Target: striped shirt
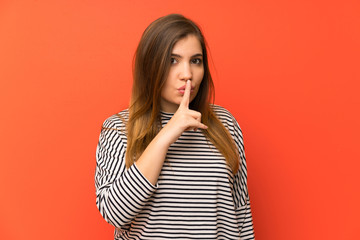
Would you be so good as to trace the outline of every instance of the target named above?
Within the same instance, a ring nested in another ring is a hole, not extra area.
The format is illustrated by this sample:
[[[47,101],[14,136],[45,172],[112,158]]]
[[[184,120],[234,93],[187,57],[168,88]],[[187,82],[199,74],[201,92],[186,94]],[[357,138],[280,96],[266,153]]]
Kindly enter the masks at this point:
[[[115,239],[207,239],[254,239],[254,235],[251,210],[247,188],[247,172],[243,141],[241,129],[233,116],[224,108],[214,105],[213,109],[217,116],[232,136],[240,152],[240,168],[234,176],[223,156],[204,135],[201,131],[185,131],[169,148],[157,184],[153,185],[145,178],[134,163],[128,170],[125,166],[125,156],[127,139],[123,120],[128,120],[128,109],[105,120],[100,136],[96,154],[97,162],[95,176],[96,195],[97,195],[96,203],[99,210],[104,219],[115,227]],[[173,114],[161,112],[162,127],[171,119]]]

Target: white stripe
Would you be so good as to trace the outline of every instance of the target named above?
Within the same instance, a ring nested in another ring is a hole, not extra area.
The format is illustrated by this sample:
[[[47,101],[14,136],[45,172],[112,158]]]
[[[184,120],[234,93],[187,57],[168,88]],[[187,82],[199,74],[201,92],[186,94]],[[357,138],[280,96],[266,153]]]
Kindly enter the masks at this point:
[[[242,239],[254,239],[251,209],[247,189],[247,170],[241,129],[232,115],[224,108],[214,105],[213,110],[232,136],[240,152],[240,165],[239,172],[234,176],[221,154],[205,137],[201,131],[187,131],[169,148],[164,166],[155,187],[140,173],[135,164],[126,171],[125,164],[126,138],[125,125],[119,115],[128,120],[128,111],[125,110],[107,119],[103,125],[105,129],[101,132],[97,149],[97,165],[95,175],[95,181],[97,198],[96,203],[105,220],[116,227],[116,239]],[[162,113],[162,124],[165,125],[173,115]]]

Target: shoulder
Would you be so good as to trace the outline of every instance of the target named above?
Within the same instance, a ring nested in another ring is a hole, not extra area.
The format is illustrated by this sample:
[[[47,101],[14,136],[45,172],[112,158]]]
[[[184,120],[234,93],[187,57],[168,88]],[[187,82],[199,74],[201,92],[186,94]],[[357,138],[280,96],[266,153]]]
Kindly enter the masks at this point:
[[[232,125],[236,120],[234,116],[230,113],[230,111],[223,107],[218,105],[212,104],[210,106],[212,110],[220,121],[224,124],[228,125]]]
[[[212,104],[211,107],[212,110],[216,116],[224,126],[230,133],[233,136],[238,136],[242,137],[242,131],[240,127],[240,126],[235,118],[230,112],[230,111],[223,107],[218,105]]]
[[[129,113],[128,109],[125,109],[120,112],[113,115],[106,119],[102,125],[103,129],[124,130],[126,127],[126,122],[127,122],[129,117]]]

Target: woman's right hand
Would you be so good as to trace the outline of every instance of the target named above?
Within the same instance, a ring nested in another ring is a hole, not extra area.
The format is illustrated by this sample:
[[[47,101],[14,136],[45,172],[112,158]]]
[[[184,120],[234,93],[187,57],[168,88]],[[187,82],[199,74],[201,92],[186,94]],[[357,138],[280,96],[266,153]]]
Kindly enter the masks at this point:
[[[184,94],[181,102],[177,110],[173,116],[168,123],[167,123],[150,143],[140,157],[136,162],[136,165],[145,177],[154,185],[155,185],[157,181],[163,165],[166,155],[168,149],[170,145],[178,139],[184,131],[189,130],[203,129],[207,129],[207,126],[201,123],[201,113],[193,110],[189,109],[190,98],[191,84],[190,80],[187,80],[186,86]]]
[[[191,86],[191,81],[187,80],[185,89],[183,97],[179,106],[177,110],[171,119],[160,132],[161,136],[167,139],[168,147],[179,138],[184,131],[194,130],[201,129],[206,129],[208,128],[205,124],[201,123],[201,113],[194,110],[189,109],[190,98]]]

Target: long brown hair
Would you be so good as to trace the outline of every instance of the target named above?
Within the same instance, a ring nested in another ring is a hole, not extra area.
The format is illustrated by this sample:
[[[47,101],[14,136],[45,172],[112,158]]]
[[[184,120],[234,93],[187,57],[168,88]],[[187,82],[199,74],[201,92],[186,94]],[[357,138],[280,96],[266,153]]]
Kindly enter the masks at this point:
[[[161,129],[160,110],[161,91],[169,73],[171,54],[173,47],[177,41],[189,35],[195,35],[202,45],[203,55],[204,76],[196,96],[189,106],[192,109],[198,111],[202,114],[202,122],[210,128],[203,130],[205,135],[225,157],[227,163],[235,175],[239,167],[239,154],[232,138],[229,133],[218,119],[210,107],[210,103],[214,98],[214,87],[208,64],[208,58],[205,40],[198,26],[192,21],[179,14],[171,14],[160,18],[151,23],[146,29],[143,34],[134,57],[133,70],[133,84],[132,93],[129,110],[129,119],[127,123],[127,136],[126,167],[128,168],[137,160],[148,145]]]

